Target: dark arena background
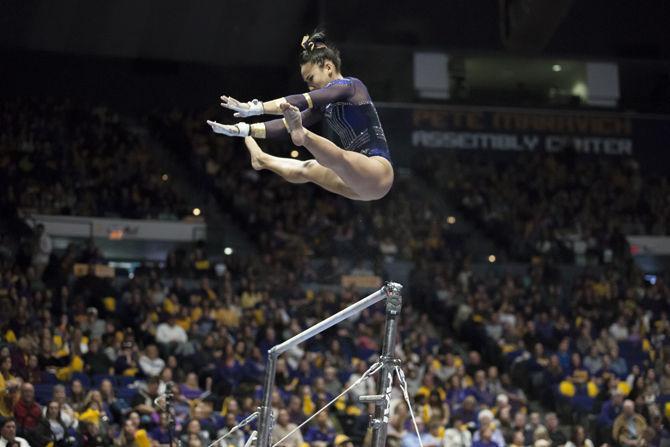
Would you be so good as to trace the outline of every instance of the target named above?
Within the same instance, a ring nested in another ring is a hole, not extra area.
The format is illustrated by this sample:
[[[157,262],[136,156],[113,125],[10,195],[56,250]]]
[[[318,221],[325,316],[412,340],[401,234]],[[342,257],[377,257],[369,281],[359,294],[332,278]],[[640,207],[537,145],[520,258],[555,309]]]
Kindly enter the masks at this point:
[[[546,0],[340,1],[144,0],[0,0],[0,447],[9,446],[507,447],[670,447],[670,4],[665,1]],[[276,120],[273,132],[266,116],[235,117],[223,94],[240,100],[243,108],[282,115],[281,102],[321,111],[327,119],[310,127],[303,147]],[[348,175],[365,164],[384,168],[392,188],[374,200],[353,200],[320,187],[308,174],[318,165],[355,191],[380,178]],[[345,151],[349,123],[365,109],[364,130],[351,136],[387,142],[391,159]],[[363,81],[372,100],[335,99],[319,104],[320,95]],[[341,71],[327,58],[301,65],[301,56],[340,49]],[[263,162],[281,159],[295,174],[278,175]],[[327,41],[302,40],[317,28],[326,29]],[[311,145],[327,143],[332,165]],[[246,131],[258,141],[259,151],[246,150]]]

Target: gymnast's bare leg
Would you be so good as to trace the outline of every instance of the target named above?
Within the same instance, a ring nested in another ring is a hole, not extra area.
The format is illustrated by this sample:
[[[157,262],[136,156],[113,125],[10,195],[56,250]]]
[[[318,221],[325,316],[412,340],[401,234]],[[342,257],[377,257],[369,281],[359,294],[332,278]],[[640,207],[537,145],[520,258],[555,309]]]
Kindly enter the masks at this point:
[[[385,196],[389,191],[393,183],[394,175],[391,163],[383,157],[377,156],[369,157],[360,153],[342,149],[329,140],[311,132],[302,126],[301,115],[298,108],[287,103],[282,103],[280,107],[284,115],[293,143],[299,146],[304,146],[315,158],[320,165],[331,170],[362,200],[376,200]]]
[[[244,141],[250,155],[252,168],[256,170],[261,170],[265,169],[276,173],[289,182],[298,184],[312,182],[329,191],[354,200],[360,200],[357,194],[345,184],[343,180],[332,170],[323,166],[316,160],[308,160],[304,161],[294,159],[277,157],[264,152],[252,137],[246,137]]]

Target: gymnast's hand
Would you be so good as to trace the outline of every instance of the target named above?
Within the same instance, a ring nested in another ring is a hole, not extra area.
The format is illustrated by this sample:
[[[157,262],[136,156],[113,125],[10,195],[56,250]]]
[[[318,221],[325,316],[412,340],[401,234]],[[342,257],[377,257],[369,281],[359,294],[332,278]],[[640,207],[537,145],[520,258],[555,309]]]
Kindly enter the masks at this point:
[[[250,125],[246,123],[242,122],[235,124],[231,125],[221,124],[215,121],[207,120],[207,124],[211,126],[212,130],[216,133],[226,135],[228,136],[245,137],[249,136],[250,132]]]
[[[238,117],[246,117],[260,115],[264,114],[263,102],[256,99],[243,103],[229,96],[221,96],[221,106],[234,111],[235,112],[233,116]]]

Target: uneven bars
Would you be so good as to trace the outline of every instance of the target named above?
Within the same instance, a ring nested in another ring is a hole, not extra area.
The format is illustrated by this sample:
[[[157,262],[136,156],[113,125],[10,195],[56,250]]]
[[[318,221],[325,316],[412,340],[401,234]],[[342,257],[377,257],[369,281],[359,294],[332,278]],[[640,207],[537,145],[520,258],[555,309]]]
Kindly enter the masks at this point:
[[[328,318],[298,334],[280,344],[275,346],[268,351],[268,355],[276,357],[290,349],[296,345],[320,333],[359,312],[369,307],[386,298],[392,289],[400,290],[402,286],[396,283],[386,283],[382,288],[363,299],[358,301]]]
[[[401,299],[400,292],[403,286],[397,283],[388,282],[380,290],[353,304],[282,343],[271,348],[268,352],[268,360],[265,377],[263,402],[259,410],[259,430],[257,442],[257,447],[271,447],[271,433],[273,421],[271,399],[276,371],[276,363],[280,354],[290,349],[294,346],[320,333],[342,321],[384,299],[388,299],[387,304],[387,321],[390,315],[399,312]],[[375,447],[379,447],[385,439],[385,432],[374,435],[378,443]],[[393,312],[388,311],[395,308]]]

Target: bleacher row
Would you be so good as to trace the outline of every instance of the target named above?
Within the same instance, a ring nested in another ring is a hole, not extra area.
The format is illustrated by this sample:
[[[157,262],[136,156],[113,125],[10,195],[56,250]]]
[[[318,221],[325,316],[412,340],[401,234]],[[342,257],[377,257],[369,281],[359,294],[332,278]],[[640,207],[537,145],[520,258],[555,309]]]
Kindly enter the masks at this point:
[[[79,381],[86,392],[93,389],[99,389],[103,381],[108,380],[111,382],[114,389],[114,396],[118,399],[123,399],[129,403],[137,393],[141,382],[135,377],[112,375],[96,375],[90,376],[84,373],[73,373],[71,379],[65,382],[58,380],[55,374],[49,373],[43,374],[43,382],[34,384],[35,394],[36,401],[42,405],[48,404],[53,398],[53,389],[55,385],[60,384],[66,386],[66,393],[70,396],[70,386],[75,381]]]

